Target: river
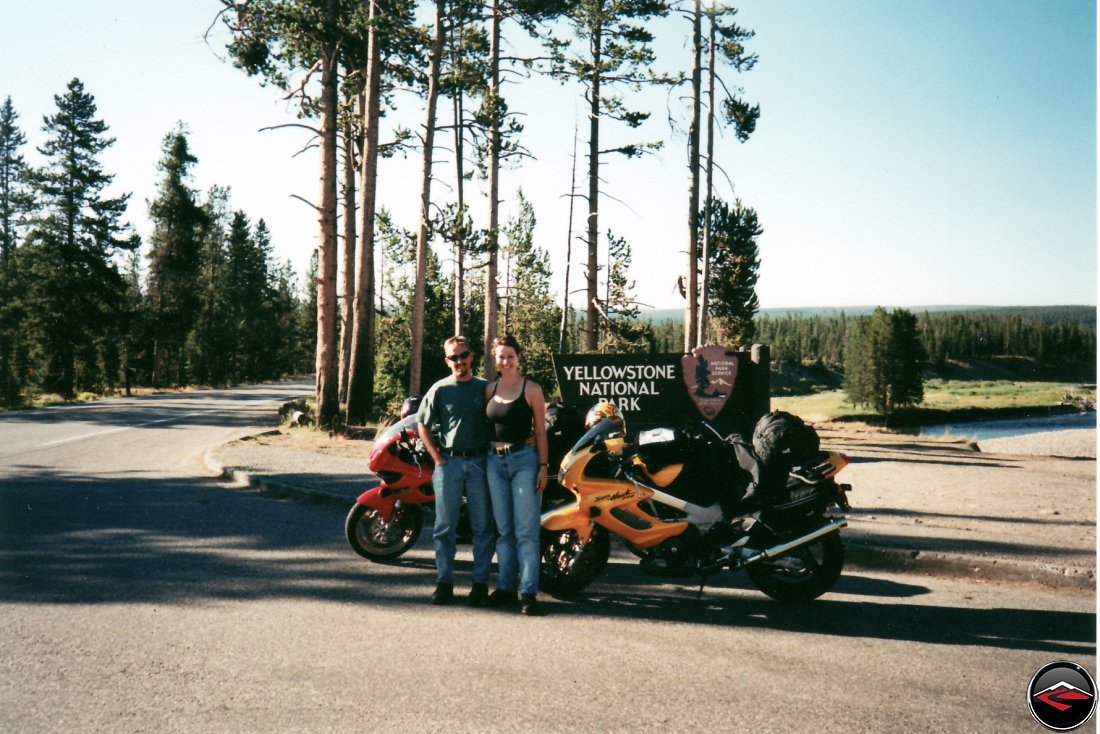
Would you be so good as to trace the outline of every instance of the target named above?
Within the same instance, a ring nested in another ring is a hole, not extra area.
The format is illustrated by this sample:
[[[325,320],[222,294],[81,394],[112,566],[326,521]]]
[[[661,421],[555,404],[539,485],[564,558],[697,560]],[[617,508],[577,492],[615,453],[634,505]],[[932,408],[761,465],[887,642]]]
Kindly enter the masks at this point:
[[[1054,431],[1097,427],[1096,412],[1090,411],[1085,413],[1060,414],[1035,417],[990,420],[931,425],[922,427],[917,435],[926,436],[939,436],[950,435],[970,438],[976,440],[1012,437],[1021,435]]]

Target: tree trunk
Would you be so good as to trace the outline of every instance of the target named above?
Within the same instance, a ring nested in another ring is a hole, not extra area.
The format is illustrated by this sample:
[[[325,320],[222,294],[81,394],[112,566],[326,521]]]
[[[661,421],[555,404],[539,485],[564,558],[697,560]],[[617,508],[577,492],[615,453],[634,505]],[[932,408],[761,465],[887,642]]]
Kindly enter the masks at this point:
[[[497,334],[498,308],[497,292],[498,288],[499,212],[499,178],[501,135],[498,108],[498,95],[500,90],[499,67],[501,10],[499,0],[494,0],[492,7],[490,41],[490,67],[489,92],[493,107],[488,138],[488,194],[489,198],[488,255],[485,289],[485,310],[483,363],[485,379],[495,379],[496,374],[492,356],[492,343]]]
[[[602,61],[602,25],[597,18],[592,34],[593,77],[589,86],[590,121],[588,188],[588,233],[587,286],[586,349],[590,352],[595,352],[599,344],[598,321],[598,217],[599,169],[600,65]]]
[[[698,220],[699,198],[699,148],[701,92],[701,0],[694,0],[693,27],[692,117],[689,135],[689,204],[688,221],[689,227],[687,301],[685,316],[684,351],[689,353],[698,343]]]
[[[464,260],[465,250],[464,231],[465,211],[464,188],[464,150],[463,95],[461,89],[456,88],[453,100],[454,120],[457,212],[458,224],[455,231],[454,256],[454,335],[463,335],[463,313],[465,305],[465,273]],[[460,23],[454,31],[456,37],[452,39],[452,48],[454,52],[454,64],[458,64],[462,40],[462,27]]]
[[[424,339],[425,294],[427,274],[427,254],[429,245],[432,168],[436,113],[443,44],[444,0],[436,0],[434,34],[429,69],[429,80],[422,167],[420,225],[417,242],[417,264],[414,294],[414,306],[412,330],[409,395],[420,395]]]
[[[707,343],[710,273],[709,262],[710,258],[713,185],[714,128],[715,111],[714,109],[716,68],[715,47],[716,34],[715,27],[714,8],[712,4],[708,11],[709,23],[709,56],[707,138],[706,169],[706,193],[704,201],[704,224],[702,262],[703,264],[699,316],[699,335],[697,340],[700,345]]]
[[[569,321],[569,291],[571,268],[574,205],[576,194],[576,171],[578,132],[578,127],[575,121],[573,152],[573,159],[571,175],[569,210],[565,270],[563,294],[563,301],[558,348],[559,353],[565,354],[567,347],[567,332]]]
[[[340,403],[346,403],[350,368],[352,339],[354,298],[355,294],[356,234],[356,199],[355,126],[350,114],[344,126],[343,191],[343,226],[344,242],[342,266],[340,314],[340,350],[338,398]]]
[[[381,61],[380,44],[375,28],[378,11],[378,1],[372,0],[370,4],[370,28],[368,32],[367,66],[366,73],[367,84],[362,105],[362,123],[363,147],[360,164],[359,208],[361,240],[359,250],[358,279],[354,310],[354,321],[347,401],[347,424],[364,425],[373,406],[374,365],[374,290],[375,215],[377,184],[377,168],[381,87]]]
[[[325,19],[325,33],[326,39],[322,62],[320,135],[321,139],[321,189],[319,211],[319,244],[317,300],[316,401],[318,426],[330,427],[339,412],[335,334],[337,259],[336,217],[337,197],[337,54],[336,26],[337,0],[328,0]]]

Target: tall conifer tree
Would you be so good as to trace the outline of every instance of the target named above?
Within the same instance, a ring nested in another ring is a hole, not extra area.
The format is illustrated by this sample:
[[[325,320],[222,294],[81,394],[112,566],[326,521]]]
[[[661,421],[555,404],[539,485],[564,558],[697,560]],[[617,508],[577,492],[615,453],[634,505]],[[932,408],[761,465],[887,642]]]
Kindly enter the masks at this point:
[[[652,48],[653,35],[645,25],[650,18],[665,16],[669,10],[667,0],[579,0],[566,13],[575,34],[574,40],[552,39],[548,41],[552,73],[561,80],[575,79],[582,84],[589,109],[588,167],[587,290],[586,348],[594,351],[599,343],[598,310],[598,247],[601,158],[611,152],[633,157],[660,147],[660,142],[630,143],[604,148],[601,142],[601,123],[609,119],[623,123],[629,128],[637,128],[649,117],[649,113],[629,108],[620,92],[625,89],[636,89],[645,84],[663,84],[672,81],[669,77],[654,72],[652,68],[656,58]]]
[[[15,301],[17,279],[12,257],[25,233],[33,202],[28,176],[29,172],[21,151],[27,139],[18,124],[18,115],[9,96],[0,109],[0,402],[8,404],[16,403],[23,370],[18,363],[25,362],[19,325],[21,317]]]
[[[709,209],[709,233],[712,241],[707,249],[709,262],[705,270],[709,279],[707,305],[708,315],[712,317],[718,333],[718,343],[729,346],[747,346],[755,335],[755,316],[759,308],[756,287],[760,262],[756,241],[763,233],[754,210],[745,206],[738,200],[731,209],[724,201],[716,199],[711,201]],[[701,239],[702,232],[696,232]]]
[[[26,248],[24,301],[29,335],[47,372],[44,388],[70,398],[77,387],[92,388],[104,381],[112,384],[115,375],[104,375],[102,357],[106,337],[125,311],[126,283],[112,258],[117,251],[138,247],[137,237],[127,235],[121,220],[129,195],[110,198],[104,195],[114,176],[105,173],[99,156],[115,142],[107,134],[108,126],[96,117],[97,109],[93,98],[78,79],[72,79],[64,95],[54,96],[58,112],[44,119],[45,143],[38,151],[46,158],[46,166],[34,175],[35,191],[41,206]]]
[[[154,384],[185,384],[191,377],[184,372],[184,346],[197,321],[201,298],[199,287],[202,259],[202,247],[207,218],[194,192],[189,185],[190,169],[198,160],[190,151],[185,128],[181,125],[165,136],[158,168],[162,174],[157,196],[148,207],[154,228],[150,241],[148,280],[149,312],[151,319]]]

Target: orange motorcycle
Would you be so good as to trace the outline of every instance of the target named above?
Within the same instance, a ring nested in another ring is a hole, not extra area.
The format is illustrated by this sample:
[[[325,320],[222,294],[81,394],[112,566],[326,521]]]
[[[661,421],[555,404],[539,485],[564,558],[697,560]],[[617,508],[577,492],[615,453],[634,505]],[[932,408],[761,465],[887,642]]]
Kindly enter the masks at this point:
[[[851,509],[845,494],[852,488],[833,479],[849,462],[843,454],[815,450],[797,465],[767,466],[739,436],[723,437],[705,420],[693,429],[657,429],[640,433],[636,442],[627,443],[622,422],[605,418],[585,433],[562,460],[558,480],[573,498],[542,514],[542,559],[540,588],[555,596],[567,596],[583,590],[599,576],[609,560],[611,536],[619,536],[640,559],[643,571],[659,577],[708,577],[722,569],[743,570],[764,594],[781,601],[809,601],[830,590],[841,574],[845,552],[839,532],[847,522],[834,511]]]

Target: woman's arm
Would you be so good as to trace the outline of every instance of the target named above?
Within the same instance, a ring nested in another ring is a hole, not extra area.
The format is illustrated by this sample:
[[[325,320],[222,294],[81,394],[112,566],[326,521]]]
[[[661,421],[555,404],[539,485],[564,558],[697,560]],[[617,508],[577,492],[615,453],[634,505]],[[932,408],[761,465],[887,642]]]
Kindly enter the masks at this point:
[[[545,422],[545,401],[541,386],[529,380],[525,396],[533,412],[533,424],[536,450],[539,462],[536,485],[538,491],[542,492],[547,485],[548,477],[548,443]]]

